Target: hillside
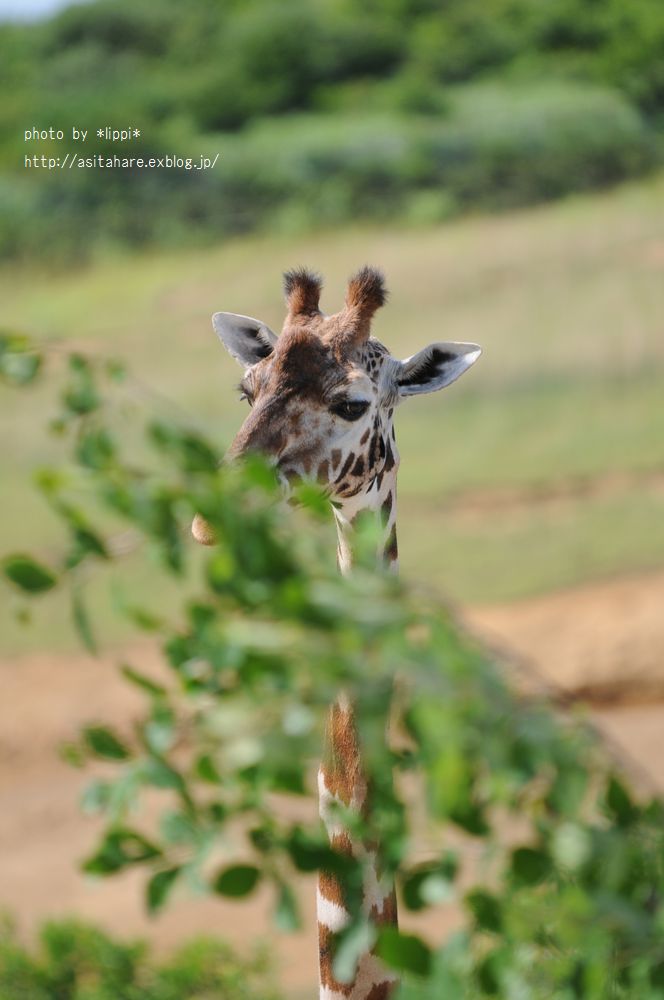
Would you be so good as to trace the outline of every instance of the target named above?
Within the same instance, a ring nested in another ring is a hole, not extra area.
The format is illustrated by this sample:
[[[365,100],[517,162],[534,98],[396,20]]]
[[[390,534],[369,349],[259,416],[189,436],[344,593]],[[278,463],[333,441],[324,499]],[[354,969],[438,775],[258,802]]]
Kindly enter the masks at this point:
[[[282,317],[280,274],[285,267],[304,262],[326,274],[323,308],[337,309],[347,274],[365,260],[385,268],[391,300],[377,321],[375,333],[403,358],[435,338],[479,341],[485,354],[470,376],[441,395],[414,400],[396,415],[401,458],[399,526],[403,571],[466,603],[506,601],[619,574],[661,567],[664,561],[663,474],[664,316],[664,181],[661,177],[605,195],[575,198],[552,206],[499,217],[479,217],[426,230],[355,228],[297,238],[246,238],[200,252],[121,257],[60,277],[29,268],[0,272],[5,324],[35,335],[124,359],[136,377],[129,392],[134,404],[169,398],[223,444],[229,440],[245,412],[235,393],[238,371],[217,343],[208,318],[218,308],[258,315],[279,330]],[[4,391],[0,412],[0,442],[6,467],[0,547],[57,553],[55,523],[29,483],[30,471],[58,456],[58,440],[43,431],[51,409],[46,391],[36,388],[26,395]],[[54,648],[73,644],[66,608],[34,609]],[[33,646],[39,634],[9,621],[2,631],[5,650]],[[134,578],[127,559],[127,587],[141,588],[146,581]],[[97,600],[106,609],[110,599],[104,582]],[[120,637],[108,620],[109,636]]]

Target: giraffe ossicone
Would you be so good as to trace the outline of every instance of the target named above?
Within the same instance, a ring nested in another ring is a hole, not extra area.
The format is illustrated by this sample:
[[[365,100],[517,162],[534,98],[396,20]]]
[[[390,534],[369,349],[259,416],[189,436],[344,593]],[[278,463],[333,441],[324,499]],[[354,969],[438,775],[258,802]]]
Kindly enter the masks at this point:
[[[393,424],[394,409],[406,397],[443,389],[470,368],[482,351],[473,343],[434,342],[403,361],[396,359],[370,331],[373,314],[387,301],[384,280],[379,270],[364,266],[349,280],[344,307],[328,317],[319,309],[322,281],[318,275],[301,267],[284,274],[287,315],[279,337],[260,319],[222,311],[213,316],[213,327],[230,354],[245,369],[240,388],[251,409],[229,449],[228,458],[238,458],[250,451],[262,452],[275,466],[286,491],[294,480],[317,480],[329,495],[337,526],[339,568],[349,573],[353,560],[353,523],[360,512],[372,511],[381,523],[380,557],[394,570],[397,564],[396,513],[396,483],[399,460]],[[352,706],[342,695],[330,711],[327,753],[319,773],[320,812],[335,850],[362,858],[365,865],[364,906],[366,915],[376,926],[397,924],[396,898],[393,883],[382,874],[379,845],[356,844],[338,822],[335,802],[361,810],[367,808],[367,791]],[[318,890],[320,1000],[388,1000],[398,981],[372,952],[370,945],[360,958],[352,983],[338,982],[333,967],[333,937],[349,920],[342,886],[334,875],[321,871]],[[214,531],[199,514],[192,523],[192,535],[203,544],[214,544]]]

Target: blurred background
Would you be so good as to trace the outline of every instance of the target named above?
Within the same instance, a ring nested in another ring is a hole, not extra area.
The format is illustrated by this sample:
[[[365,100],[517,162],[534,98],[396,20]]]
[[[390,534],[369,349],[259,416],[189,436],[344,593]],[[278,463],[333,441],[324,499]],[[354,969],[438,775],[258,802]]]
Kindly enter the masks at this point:
[[[302,263],[326,275],[323,309],[338,310],[348,274],[365,262],[384,268],[391,295],[373,330],[400,358],[437,339],[477,341],[485,354],[468,376],[443,394],[415,400],[396,414],[401,466],[399,528],[402,572],[451,600],[471,627],[547,681],[591,701],[597,724],[664,786],[664,419],[664,8],[659,0],[246,0],[101,0],[90,3],[0,2],[0,323],[6,328],[125,360],[150,399],[168,399],[223,444],[246,415],[234,389],[239,372],[216,342],[209,316],[219,308],[258,316],[278,331],[282,322],[281,271]],[[57,748],[84,719],[126,717],[132,701],[111,665],[137,641],[111,614],[108,580],[93,593],[109,657],[97,663],[79,651],[67,607],[51,599],[22,626],[9,590],[2,591],[0,899],[28,933],[48,915],[77,911],[115,930],[146,932],[165,948],[194,930],[215,928],[242,943],[261,925],[253,905],[184,902],[147,929],[133,878],[94,887],[73,866],[93,841],[94,821],[82,819],[75,804],[82,778],[57,761]],[[45,431],[53,401],[47,387],[24,393],[3,390],[0,406],[1,494],[0,549],[57,553],[57,525],[31,486],[31,470],[57,458],[59,443]],[[26,167],[25,158],[73,154],[219,160],[207,171]],[[314,950],[293,938],[278,945],[294,990],[315,981]],[[127,559],[124,584],[137,589],[154,586]],[[140,130],[140,138],[114,142],[96,130]],[[63,140],[24,138],[50,128],[63,130]],[[72,128],[88,131],[85,143],[72,141]]]

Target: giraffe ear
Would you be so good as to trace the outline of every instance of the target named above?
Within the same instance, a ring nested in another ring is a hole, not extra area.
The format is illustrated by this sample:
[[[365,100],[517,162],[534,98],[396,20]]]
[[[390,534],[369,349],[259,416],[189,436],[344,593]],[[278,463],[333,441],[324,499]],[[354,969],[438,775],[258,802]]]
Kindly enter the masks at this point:
[[[265,324],[254,318],[232,313],[218,312],[213,315],[212,321],[215,331],[233,358],[246,369],[267,356],[273,351],[278,336]]]
[[[401,362],[401,370],[397,378],[399,394],[405,396],[436,391],[450,384],[465,372],[477,359],[481,353],[481,349],[478,345],[471,343],[440,342],[429,345],[415,355]]]

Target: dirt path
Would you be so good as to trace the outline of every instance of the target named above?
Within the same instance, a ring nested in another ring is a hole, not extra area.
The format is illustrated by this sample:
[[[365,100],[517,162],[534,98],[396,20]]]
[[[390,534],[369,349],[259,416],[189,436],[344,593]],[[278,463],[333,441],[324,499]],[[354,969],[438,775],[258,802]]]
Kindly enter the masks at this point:
[[[509,604],[464,609],[463,616],[470,626],[496,647],[522,659],[524,668],[538,673],[544,682],[569,694],[604,704],[664,701],[664,571],[624,578],[528,599]]]
[[[21,930],[29,935],[44,918],[73,912],[125,935],[147,934],[164,949],[197,932],[219,932],[242,946],[262,936],[270,938],[269,898],[260,895],[245,904],[224,904],[218,900],[179,898],[158,921],[149,922],[143,913],[140,876],[132,874],[106,882],[84,879],[76,867],[93,845],[99,821],[81,815],[77,801],[87,777],[62,762],[57,751],[85,721],[104,720],[123,726],[139,704],[139,697],[118,676],[112,662],[73,656],[57,659],[44,655],[0,664],[0,905],[17,916]],[[466,609],[463,616],[473,629],[545,681],[570,693],[594,697],[593,720],[655,786],[664,787],[664,573],[599,584],[508,605]],[[277,948],[291,999],[310,995],[316,979],[313,882],[308,879],[300,888],[307,932],[279,938]],[[456,918],[453,911],[436,920],[435,934],[442,934]],[[146,667],[157,657],[147,649],[131,658]]]

